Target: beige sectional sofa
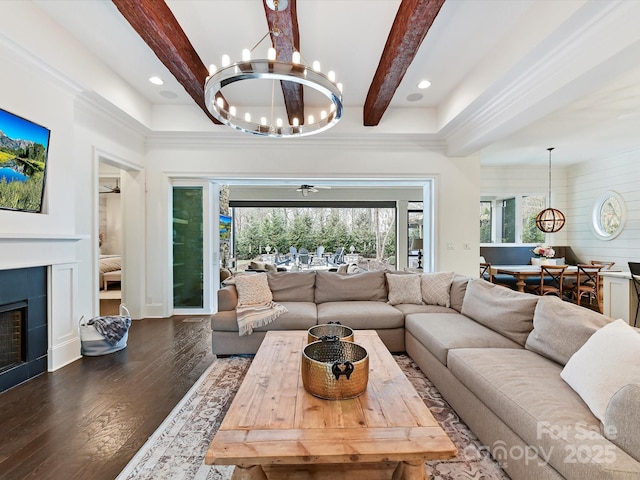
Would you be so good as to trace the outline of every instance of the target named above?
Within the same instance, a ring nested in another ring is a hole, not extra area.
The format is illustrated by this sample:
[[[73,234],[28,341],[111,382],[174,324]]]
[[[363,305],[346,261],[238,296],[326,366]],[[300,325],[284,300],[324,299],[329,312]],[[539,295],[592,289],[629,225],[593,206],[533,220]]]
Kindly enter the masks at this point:
[[[312,272],[268,274],[273,300],[286,306],[289,312],[248,336],[239,337],[234,308],[237,303],[237,293],[232,285],[219,290],[219,312],[212,317],[213,351],[219,355],[256,352],[267,330],[306,329],[315,324],[337,321],[357,329],[375,329],[392,352],[406,351],[513,479],[640,479],[640,379],[634,380],[633,373],[638,371],[637,363],[619,365],[624,377],[630,371],[632,380],[611,398],[601,419],[596,417],[587,403],[562,377],[582,378],[578,359],[584,358],[594,341],[612,328],[612,319],[553,297],[539,297],[514,291],[477,279],[455,275],[450,283],[448,305],[428,305],[416,298],[416,294],[394,291],[397,275],[389,279],[384,272],[370,272],[354,275]],[[597,352],[590,357],[601,358],[604,365],[609,352]],[[584,378],[589,379],[597,366],[585,368]],[[419,283],[423,288],[430,278],[426,274]],[[621,373],[610,367],[612,378]],[[407,297],[410,302],[397,303]]]

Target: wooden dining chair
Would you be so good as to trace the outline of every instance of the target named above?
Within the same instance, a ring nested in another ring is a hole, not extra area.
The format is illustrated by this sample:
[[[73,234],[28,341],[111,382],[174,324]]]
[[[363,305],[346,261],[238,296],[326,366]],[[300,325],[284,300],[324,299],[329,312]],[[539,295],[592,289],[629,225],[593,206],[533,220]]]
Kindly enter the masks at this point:
[[[604,268],[601,264],[579,264],[577,267],[577,272],[576,283],[573,289],[572,293],[575,300],[576,304],[581,305],[583,296],[586,296],[590,305],[592,305],[592,301],[595,300],[599,312],[602,313],[602,306],[600,282],[599,272]]]
[[[640,308],[640,263],[634,262],[628,262],[629,269],[631,274],[631,279],[633,283],[637,297],[637,303],[636,310],[634,318],[634,327],[636,326],[637,322],[638,313]]]
[[[615,264],[615,262],[611,261],[612,262],[595,260],[590,260],[589,264],[594,265],[602,265],[602,270],[611,270],[612,268]]]
[[[490,282],[493,282],[493,276],[491,270],[491,264],[486,262],[480,262],[479,277],[480,278]]]
[[[564,276],[567,265],[540,265],[540,284],[534,288],[534,293],[541,295],[556,295],[562,299],[563,295],[563,288]]]

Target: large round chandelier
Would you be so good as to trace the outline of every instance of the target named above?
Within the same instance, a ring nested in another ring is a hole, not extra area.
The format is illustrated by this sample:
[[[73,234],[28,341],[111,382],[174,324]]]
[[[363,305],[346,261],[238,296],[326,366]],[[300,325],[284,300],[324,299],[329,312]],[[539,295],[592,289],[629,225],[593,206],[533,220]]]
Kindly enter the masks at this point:
[[[559,210],[551,208],[551,153],[554,149],[554,146],[547,149],[549,153],[549,162],[548,181],[549,185],[548,196],[549,207],[539,212],[536,218],[536,227],[544,233],[555,233],[562,229],[565,223],[565,215]]]
[[[321,72],[319,62],[315,62],[310,66],[305,63],[300,53],[294,49],[291,62],[279,61],[274,47],[268,49],[267,58],[252,58],[252,52],[269,34],[277,36],[281,33],[276,24],[251,50],[244,48],[241,60],[232,64],[228,55],[223,55],[221,69],[211,64],[204,89],[205,103],[212,116],[223,124],[243,132],[270,137],[299,137],[319,133],[332,127],[339,121],[343,114],[342,93],[342,85],[335,82],[335,73],[331,71],[326,75]],[[319,93],[325,104],[304,118],[289,119],[287,114],[284,119],[274,114],[275,90],[275,81],[291,82],[308,87]],[[235,106],[224,94],[225,87],[235,84],[247,84],[248,80],[272,81],[270,114],[263,115],[258,118],[249,111],[243,111]],[[288,4],[287,0],[270,0],[266,3],[272,10],[285,9]]]

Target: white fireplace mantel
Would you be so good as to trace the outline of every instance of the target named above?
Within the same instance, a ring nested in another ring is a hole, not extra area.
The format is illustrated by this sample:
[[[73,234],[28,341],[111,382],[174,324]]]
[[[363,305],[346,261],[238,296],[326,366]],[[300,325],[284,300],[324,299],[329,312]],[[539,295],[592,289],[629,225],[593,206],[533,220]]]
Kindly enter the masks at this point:
[[[0,270],[4,270],[42,266],[48,266],[48,370],[53,371],[80,358],[80,342],[78,334],[78,273],[77,242],[89,238],[89,235],[61,234],[0,233]]]
[[[0,270],[38,266],[45,266],[77,262],[76,243],[81,240],[89,238],[89,235],[51,234],[9,233],[0,233]]]

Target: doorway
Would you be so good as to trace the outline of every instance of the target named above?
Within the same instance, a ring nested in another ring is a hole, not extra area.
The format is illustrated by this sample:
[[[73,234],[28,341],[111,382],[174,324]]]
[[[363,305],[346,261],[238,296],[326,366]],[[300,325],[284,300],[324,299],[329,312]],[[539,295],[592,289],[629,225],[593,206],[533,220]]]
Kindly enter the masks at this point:
[[[123,268],[123,229],[121,196],[122,190],[121,169],[100,161],[99,166],[98,214],[99,276],[98,282],[99,286],[100,315],[117,315],[119,311],[119,306],[122,302],[123,280],[122,272]]]

